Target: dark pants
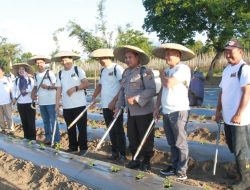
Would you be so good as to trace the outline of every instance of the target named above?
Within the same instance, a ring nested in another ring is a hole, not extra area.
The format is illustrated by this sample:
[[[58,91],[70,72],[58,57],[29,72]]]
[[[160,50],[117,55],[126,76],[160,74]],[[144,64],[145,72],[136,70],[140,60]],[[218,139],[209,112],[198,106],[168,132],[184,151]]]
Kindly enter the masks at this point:
[[[166,135],[168,143],[169,144],[171,148],[172,160],[172,164],[173,168],[175,168],[177,172],[182,174],[186,174],[188,161],[188,155],[189,151],[187,142],[187,138],[186,127],[188,119],[189,113],[189,111],[178,111],[180,112],[175,112],[168,114],[163,115],[164,128]]]
[[[129,141],[129,147],[132,154],[134,156],[149,126],[152,121],[153,117],[153,113],[147,114],[146,115],[130,116],[130,112],[128,110],[128,117],[127,130],[127,134]],[[153,156],[154,138],[154,130],[152,130],[144,144],[141,151],[141,154],[144,158],[145,159],[149,161],[152,156]]]
[[[112,145],[112,152],[115,153],[120,153],[121,155],[125,155],[126,143],[125,134],[123,126],[123,114],[122,112],[116,121],[109,134]],[[104,108],[103,110],[103,114],[105,121],[106,126],[108,127],[113,120],[114,118],[113,119],[114,112],[111,110],[107,108]]]
[[[18,102],[17,107],[18,111],[21,119],[23,131],[24,131],[24,138],[31,140],[36,140],[36,131],[35,120],[36,110],[31,108],[31,103],[23,104],[19,104]]]
[[[68,128],[69,147],[69,148],[77,151],[79,146],[80,150],[86,150],[88,149],[87,144],[87,112],[85,112],[83,116],[78,120],[76,124],[69,129]],[[68,109],[63,109],[63,114],[67,127],[74,121],[74,119],[87,107],[83,106],[81,107],[74,108]],[[77,136],[76,125],[78,128],[79,133],[78,135],[78,139]]]
[[[241,160],[245,160],[249,162],[250,164],[250,125],[242,126],[236,126],[232,125],[224,124],[224,127],[226,139],[227,144],[231,152],[234,153],[236,161]]]

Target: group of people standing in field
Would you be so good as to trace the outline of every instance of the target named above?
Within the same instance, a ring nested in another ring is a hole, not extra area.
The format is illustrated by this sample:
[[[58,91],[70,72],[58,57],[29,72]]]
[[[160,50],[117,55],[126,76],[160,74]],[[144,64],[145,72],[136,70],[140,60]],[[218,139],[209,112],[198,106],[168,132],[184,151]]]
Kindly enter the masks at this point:
[[[102,66],[99,82],[92,96],[92,107],[96,104],[98,95],[101,94],[101,105],[105,122],[108,127],[115,117],[118,117],[109,134],[111,142],[111,154],[110,159],[122,162],[126,161],[126,138],[123,126],[123,117],[124,107],[127,111],[127,135],[129,142],[129,148],[133,159],[146,132],[152,121],[159,119],[161,113],[163,117],[163,125],[168,143],[171,148],[172,164],[159,172],[166,176],[174,175],[181,180],[187,179],[187,174],[189,151],[187,140],[187,125],[190,109],[188,95],[189,85],[191,78],[191,70],[183,61],[189,61],[196,56],[191,50],[182,45],[174,43],[165,43],[153,50],[153,55],[166,61],[167,66],[160,74],[162,85],[160,92],[156,94],[156,86],[152,70],[146,67],[149,62],[149,57],[143,50],[137,47],[128,45],[110,49],[97,49],[91,53],[90,57],[97,59]],[[11,102],[16,103],[21,120],[25,139],[36,140],[35,117],[35,111],[32,107],[32,103],[37,99],[44,125],[45,133],[45,144],[50,144],[52,140],[52,132],[55,126],[55,142],[60,142],[60,134],[56,119],[62,105],[64,119],[68,127],[87,106],[85,90],[89,85],[85,72],[81,67],[74,65],[74,61],[81,57],[73,52],[59,52],[51,59],[44,56],[34,56],[26,63],[17,64],[13,65],[13,73],[17,76],[13,84],[3,76],[4,68],[0,67],[0,91],[5,91],[5,95],[0,97],[0,126],[4,126],[4,117],[7,121],[8,127],[13,130],[13,123],[11,117]],[[230,149],[235,155],[240,181],[232,188],[237,189],[243,189],[250,186],[250,119],[247,115],[250,111],[250,67],[242,60],[243,48],[237,40],[231,40],[225,46],[225,56],[229,64],[223,72],[222,79],[220,85],[221,91],[216,112],[216,119],[218,123],[223,119],[225,123],[225,131],[227,143]],[[88,149],[87,142],[87,111],[72,127],[68,128],[69,146],[68,152],[84,155]],[[151,168],[150,161],[154,153],[154,130],[151,130],[137,158],[128,162],[127,167],[133,169],[138,169],[148,172]],[[64,67],[56,75],[45,67],[52,61],[61,63]],[[125,70],[119,65],[113,62],[113,58],[128,65]],[[38,70],[34,75],[31,65],[36,65]],[[156,104],[152,99],[157,96]],[[223,114],[222,119],[221,110]]]

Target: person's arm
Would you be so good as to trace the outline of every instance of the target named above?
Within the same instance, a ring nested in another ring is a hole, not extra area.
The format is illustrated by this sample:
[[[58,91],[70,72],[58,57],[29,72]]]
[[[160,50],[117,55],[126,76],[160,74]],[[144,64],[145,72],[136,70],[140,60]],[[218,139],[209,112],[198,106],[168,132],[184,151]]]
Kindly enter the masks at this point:
[[[57,87],[56,94],[56,110],[55,110],[58,115],[60,114],[59,107],[60,109],[60,102],[62,90],[62,87]]]
[[[36,100],[37,98],[37,86],[34,86],[31,92],[31,96],[32,100]]]
[[[242,113],[248,104],[249,103],[250,95],[250,84],[247,85],[241,88],[242,92],[242,94],[239,106],[234,116],[232,117],[231,122],[236,124],[240,124],[241,120],[241,117]]]
[[[221,99],[222,93],[222,89],[219,94],[217,104],[215,116],[215,120],[216,122],[220,122],[222,118],[222,113],[221,115],[222,107],[222,103]]]

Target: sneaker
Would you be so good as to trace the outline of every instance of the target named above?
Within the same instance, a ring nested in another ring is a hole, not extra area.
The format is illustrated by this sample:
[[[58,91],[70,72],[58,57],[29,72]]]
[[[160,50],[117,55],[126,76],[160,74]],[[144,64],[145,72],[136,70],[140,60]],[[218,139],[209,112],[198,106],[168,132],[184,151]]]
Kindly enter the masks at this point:
[[[171,176],[176,175],[176,170],[171,166],[169,166],[165,169],[160,170],[160,173],[163,175],[167,176]]]
[[[180,180],[186,180],[187,179],[187,175],[185,174],[183,174],[177,173],[177,179]]]
[[[146,172],[150,172],[151,168],[151,167],[150,163],[143,163],[143,161],[140,167],[140,170]]]
[[[112,155],[108,158],[111,160],[118,160],[119,158],[119,154],[117,153],[112,152]]]
[[[85,155],[87,152],[87,150],[80,150],[78,153],[79,156],[85,156]]]
[[[128,168],[132,169],[136,169],[140,167],[140,161],[138,160],[133,160],[129,162],[126,166]]]
[[[70,148],[68,149],[64,152],[71,153],[77,153],[78,151],[79,150],[75,149]]]
[[[121,162],[125,162],[127,159],[125,155],[120,155],[119,160]]]

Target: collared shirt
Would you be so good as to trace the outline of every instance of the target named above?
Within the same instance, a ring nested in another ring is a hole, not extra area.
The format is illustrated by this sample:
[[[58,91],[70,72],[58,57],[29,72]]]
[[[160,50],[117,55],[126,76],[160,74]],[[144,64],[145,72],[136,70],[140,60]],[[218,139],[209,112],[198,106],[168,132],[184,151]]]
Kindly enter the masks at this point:
[[[24,96],[19,94],[21,94],[21,93],[19,89],[19,78],[17,78],[15,82],[16,84],[14,86],[14,93],[13,93],[15,98],[18,98],[17,103],[22,104],[30,103],[32,102],[31,93],[32,90],[34,86],[34,79],[30,77],[26,76],[25,77],[25,78],[27,82],[28,86],[26,90],[27,94]]]
[[[11,101],[11,96],[13,85],[11,81],[9,80],[8,79],[5,75],[2,79],[0,79],[0,105],[5,105],[10,103]]]
[[[142,83],[141,76],[140,72],[141,70],[141,66],[132,69],[128,68],[124,71],[123,76],[121,83],[121,91],[120,91],[118,100],[116,105],[117,109],[127,105],[131,116],[141,115],[145,115],[153,112],[154,103],[153,102],[153,97],[155,96],[156,92],[156,86],[155,84],[153,72],[149,69],[144,67],[145,71],[144,73],[143,71],[143,81]],[[133,105],[128,105],[127,100],[128,97],[135,97],[137,103]]]
[[[238,76],[238,72],[241,65],[246,63],[245,61],[241,60],[239,64],[233,65],[229,64],[224,70],[222,75],[222,79],[219,86],[222,90],[222,106],[223,118],[225,123],[231,125],[237,125],[232,123],[231,124],[231,119],[235,114],[239,106],[241,100],[242,94],[242,90],[241,88],[245,86],[250,84],[250,66],[247,65],[243,66],[241,76],[239,80]],[[249,115],[250,111],[250,101],[249,101],[246,107],[243,111],[241,117],[241,121],[240,125],[246,125],[250,124],[250,119]]]
[[[190,82],[191,78],[191,73],[190,68],[186,65],[180,62],[172,68],[166,69],[165,72],[167,77],[173,77],[175,78],[180,82],[171,88],[163,87],[161,100],[162,110],[163,114],[167,114],[178,111],[183,111],[188,110],[190,109],[189,105],[188,92],[188,86]]]

